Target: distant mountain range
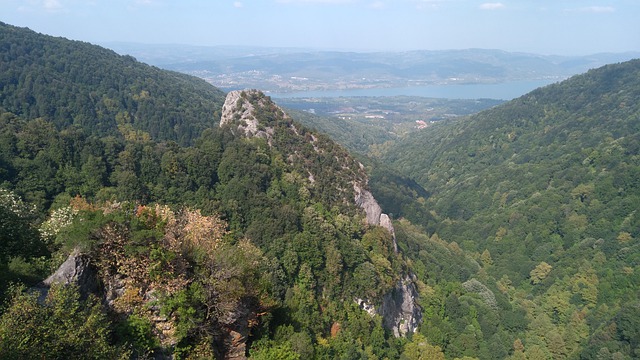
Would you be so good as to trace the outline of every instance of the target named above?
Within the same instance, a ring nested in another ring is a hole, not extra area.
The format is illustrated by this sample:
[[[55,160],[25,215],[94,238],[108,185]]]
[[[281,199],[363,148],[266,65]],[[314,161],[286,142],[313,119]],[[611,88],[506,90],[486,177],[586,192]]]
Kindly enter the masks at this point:
[[[377,52],[362,53],[288,48],[230,47],[202,47],[183,45],[149,45],[126,43],[110,43],[104,45],[122,54],[129,54],[142,61],[164,68],[198,76],[223,89],[258,88],[268,92],[276,92],[401,87],[443,84],[496,83],[529,80],[561,80],[596,67],[640,57],[640,53],[605,53],[582,56],[563,56],[508,52],[500,50],[474,49],[433,51]]]

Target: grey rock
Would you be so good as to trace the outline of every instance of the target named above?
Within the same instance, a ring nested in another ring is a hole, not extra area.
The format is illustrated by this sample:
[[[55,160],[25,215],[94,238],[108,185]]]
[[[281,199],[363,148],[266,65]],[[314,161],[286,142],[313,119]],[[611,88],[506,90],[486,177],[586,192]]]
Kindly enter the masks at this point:
[[[366,215],[367,224],[381,226],[389,231],[392,235],[394,251],[397,253],[398,249],[395,231],[390,218],[387,214],[382,213],[382,209],[370,191],[363,189],[359,184],[355,183],[353,184],[355,195],[355,201],[356,205],[363,209]]]
[[[417,330],[418,326],[422,319],[422,314],[419,305],[417,305],[416,300],[418,293],[414,283],[410,276],[406,276],[405,278],[399,281],[394,289],[384,296],[379,312],[383,319],[383,323],[386,328],[391,329],[396,337],[402,337]]]
[[[51,275],[35,287],[40,293],[41,301],[47,296],[49,288],[54,284],[69,285],[77,285],[80,293],[81,299],[86,299],[90,294],[98,291],[99,287],[97,277],[97,273],[95,269],[91,264],[89,256],[75,249],[68,257],[62,265]]]
[[[236,126],[237,130],[247,137],[257,137],[271,139],[274,132],[273,128],[265,127],[265,130],[259,130],[260,123],[254,114],[255,107],[246,97],[257,94],[262,95],[260,91],[253,89],[251,90],[240,90],[228,92],[223,105],[221,118],[219,123],[220,127],[227,125]],[[257,106],[264,106],[268,103],[271,104],[264,96]],[[287,116],[281,108],[277,107],[283,113],[286,118]]]

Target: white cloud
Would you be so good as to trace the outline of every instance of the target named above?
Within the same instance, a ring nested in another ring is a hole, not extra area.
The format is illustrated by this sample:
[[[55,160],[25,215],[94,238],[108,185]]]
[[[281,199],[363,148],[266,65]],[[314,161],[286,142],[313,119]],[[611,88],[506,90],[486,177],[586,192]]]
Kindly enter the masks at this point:
[[[417,3],[416,7],[421,10],[424,9],[435,9],[439,8],[441,4],[447,1],[448,0],[415,0],[413,1]]]
[[[276,0],[276,2],[281,3],[315,3],[334,4],[340,4],[351,3],[355,1],[353,0]]]
[[[610,13],[615,12],[615,8],[610,6],[588,6],[590,7],[585,7],[577,9],[577,11],[583,12],[598,13]]]
[[[237,8],[241,8],[243,7],[243,3],[239,1],[235,1],[233,4],[234,7]]]
[[[381,1],[375,1],[370,4],[370,6],[371,8],[376,9],[383,9],[385,8],[385,4]]]
[[[480,5],[479,8],[483,10],[496,10],[500,9],[505,8],[505,5],[502,3],[484,3]]]
[[[42,5],[46,11],[54,12],[57,11],[61,10],[63,7],[59,0],[43,0]]]

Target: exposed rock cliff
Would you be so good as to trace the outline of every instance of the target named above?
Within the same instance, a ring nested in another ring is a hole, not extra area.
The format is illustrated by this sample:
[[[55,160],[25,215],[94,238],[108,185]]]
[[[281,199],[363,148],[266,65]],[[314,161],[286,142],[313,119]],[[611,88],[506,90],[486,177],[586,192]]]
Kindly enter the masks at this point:
[[[371,225],[378,225],[383,227],[389,231],[392,234],[394,250],[397,254],[398,250],[394,228],[388,215],[383,213],[381,207],[373,196],[370,191],[363,189],[359,184],[354,182],[355,200],[356,205],[363,209],[366,215],[367,223]]]
[[[223,330],[222,342],[224,347],[225,359],[233,360],[246,359],[247,345],[247,341],[249,337],[252,324],[256,324],[258,320],[256,309],[259,307],[248,299],[239,302],[234,310],[230,312],[223,318],[218,320],[221,322]]]
[[[272,127],[265,127],[261,125],[256,115],[256,108],[270,107],[278,112],[276,115],[286,118],[288,117],[281,108],[277,107],[266,97],[260,96],[257,104],[249,100],[249,95],[263,94],[256,90],[247,90],[245,91],[231,91],[227,96],[223,105],[220,126],[232,124],[237,125],[237,130],[242,131],[245,136],[252,137],[256,137],[271,138],[274,131]]]
[[[396,337],[405,336],[406,334],[415,332],[422,319],[422,314],[420,309],[416,302],[418,294],[414,281],[410,276],[405,276],[402,280],[398,281],[396,287],[384,297],[378,313],[382,316],[385,327],[391,329]]]
[[[398,281],[395,287],[384,296],[379,307],[377,307],[363,299],[355,299],[358,306],[372,316],[378,314],[382,316],[384,326],[392,331],[395,337],[403,337],[416,331],[422,319],[422,314],[421,309],[417,303],[418,292],[413,279],[413,274],[406,275]]]

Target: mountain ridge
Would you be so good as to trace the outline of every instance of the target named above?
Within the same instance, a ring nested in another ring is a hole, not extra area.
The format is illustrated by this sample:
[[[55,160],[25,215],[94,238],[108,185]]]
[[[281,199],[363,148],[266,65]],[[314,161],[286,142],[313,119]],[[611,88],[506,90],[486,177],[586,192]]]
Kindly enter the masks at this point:
[[[599,67],[556,84],[535,90],[519,98],[471,116],[441,122],[421,132],[411,134],[388,151],[382,160],[415,180],[430,193],[423,203],[435,219],[430,230],[440,238],[460,245],[466,253],[475,253],[485,277],[483,284],[495,283],[501,293],[510,295],[512,306],[525,308],[532,328],[519,334],[525,350],[546,352],[549,357],[591,359],[599,353],[615,353],[623,359],[637,356],[637,343],[613,329],[636,321],[637,294],[640,288],[638,273],[640,219],[637,210],[640,199],[639,175],[640,111],[640,59]],[[579,323],[577,316],[588,321],[579,325],[583,335],[571,334]]]
[[[5,110],[28,119],[45,118],[53,123],[60,129],[73,125],[102,134],[117,135],[120,127],[144,131],[154,138],[188,144],[206,128],[214,125],[225,94],[197,78],[174,72],[169,72],[138,62],[131,56],[121,56],[110,50],[86,43],[39,34],[27,29],[0,23],[0,39],[2,59],[0,66],[0,105]]]

